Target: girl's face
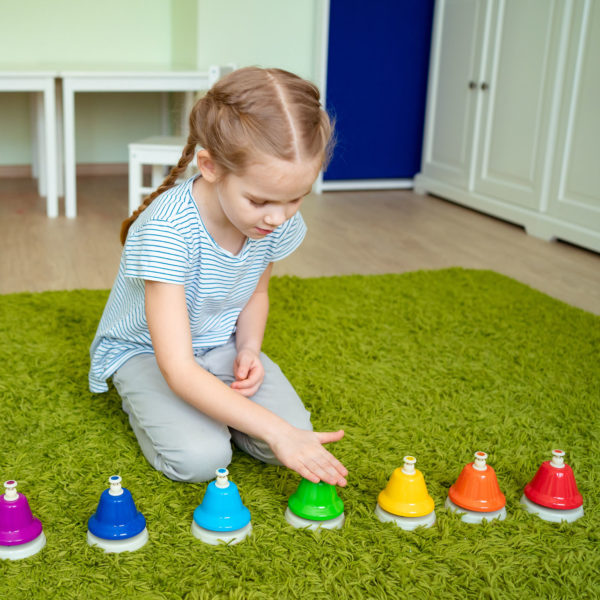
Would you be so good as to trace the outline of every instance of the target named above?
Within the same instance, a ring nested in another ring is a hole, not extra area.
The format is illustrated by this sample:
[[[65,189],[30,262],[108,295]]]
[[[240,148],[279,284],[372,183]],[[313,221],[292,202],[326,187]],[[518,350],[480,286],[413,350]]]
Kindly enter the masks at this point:
[[[294,215],[299,209],[303,199],[310,191],[320,169],[321,162],[318,158],[310,162],[293,162],[263,155],[260,161],[249,166],[242,175],[227,174],[224,178],[215,183],[217,196],[222,212],[232,226],[245,236],[254,239],[262,239]]]

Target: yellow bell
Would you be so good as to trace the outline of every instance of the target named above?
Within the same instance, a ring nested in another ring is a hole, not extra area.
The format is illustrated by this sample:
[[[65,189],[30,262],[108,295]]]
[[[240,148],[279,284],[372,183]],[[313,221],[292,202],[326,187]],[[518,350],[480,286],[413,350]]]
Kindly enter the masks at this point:
[[[375,512],[381,521],[394,521],[404,529],[411,529],[419,525],[430,526],[435,522],[434,501],[428,493],[423,475],[414,466],[416,459],[411,456],[404,456],[404,466],[394,471],[385,489],[381,491],[378,497],[378,504]]]

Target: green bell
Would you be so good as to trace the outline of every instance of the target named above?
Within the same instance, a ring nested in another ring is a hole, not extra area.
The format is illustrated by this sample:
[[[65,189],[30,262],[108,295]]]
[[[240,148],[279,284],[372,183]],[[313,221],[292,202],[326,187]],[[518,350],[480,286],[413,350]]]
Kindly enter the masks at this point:
[[[341,528],[345,519],[343,502],[337,494],[335,486],[323,482],[315,483],[302,479],[295,493],[290,497],[285,515],[286,521],[294,527],[314,529],[323,528],[334,529]]]

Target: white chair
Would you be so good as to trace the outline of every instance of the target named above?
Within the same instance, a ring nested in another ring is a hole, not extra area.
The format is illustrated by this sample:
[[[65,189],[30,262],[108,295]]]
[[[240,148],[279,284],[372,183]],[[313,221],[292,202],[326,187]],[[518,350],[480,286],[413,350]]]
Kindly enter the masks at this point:
[[[144,196],[153,192],[162,182],[166,174],[165,167],[171,167],[177,164],[183,151],[186,141],[185,137],[154,136],[129,144],[129,216],[138,208]],[[152,165],[151,187],[143,187],[143,165]]]

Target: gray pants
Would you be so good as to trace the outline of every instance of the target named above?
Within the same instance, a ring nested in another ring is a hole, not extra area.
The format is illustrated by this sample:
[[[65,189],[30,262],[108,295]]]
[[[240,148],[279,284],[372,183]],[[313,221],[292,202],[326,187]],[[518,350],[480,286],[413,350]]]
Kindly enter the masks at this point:
[[[210,418],[174,394],[163,377],[153,354],[142,354],[129,359],[113,376],[113,381],[122,399],[122,404],[144,455],[151,465],[172,480],[198,482],[214,479],[216,468],[228,466],[232,459],[231,437],[237,447],[263,462],[274,464],[280,464],[267,444]],[[263,383],[251,400],[268,409],[299,429],[312,430],[310,415],[299,397],[278,366],[261,352],[261,361],[265,371]],[[228,385],[234,381],[233,364],[236,355],[235,338],[231,337],[227,344],[196,355],[196,362]]]

